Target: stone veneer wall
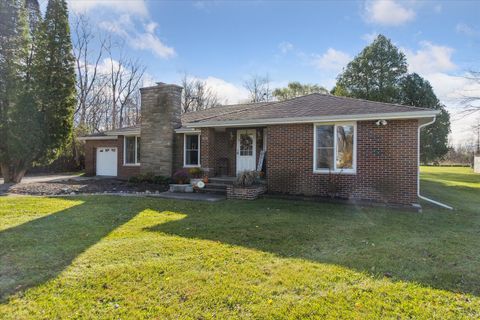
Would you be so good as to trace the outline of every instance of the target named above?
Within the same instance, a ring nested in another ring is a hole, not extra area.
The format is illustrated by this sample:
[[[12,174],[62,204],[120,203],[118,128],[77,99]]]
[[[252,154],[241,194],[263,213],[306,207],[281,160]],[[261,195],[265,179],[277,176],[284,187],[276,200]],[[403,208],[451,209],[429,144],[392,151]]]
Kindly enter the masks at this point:
[[[174,164],[175,156],[175,129],[181,127],[181,121],[180,117],[181,109],[181,97],[182,87],[176,85],[159,83],[157,86],[148,87],[140,89],[141,93],[142,118],[141,129],[141,173],[153,173],[156,175],[171,176]]]

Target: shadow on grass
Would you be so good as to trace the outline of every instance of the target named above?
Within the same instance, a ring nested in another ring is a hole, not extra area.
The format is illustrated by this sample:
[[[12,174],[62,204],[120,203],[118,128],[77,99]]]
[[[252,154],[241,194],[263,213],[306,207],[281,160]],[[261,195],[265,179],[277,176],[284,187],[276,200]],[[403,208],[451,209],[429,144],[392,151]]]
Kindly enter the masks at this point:
[[[0,303],[4,303],[9,295],[16,293],[46,282],[54,278],[66,268],[75,258],[113,230],[132,219],[141,210],[129,210],[113,198],[104,198],[104,202],[101,210],[97,210],[95,198],[90,199],[86,198],[82,204],[27,222],[18,226],[7,229],[0,232]]]
[[[10,295],[44,283],[55,278],[78,256],[115,229],[126,223],[145,209],[180,212],[187,216],[180,220],[171,221],[146,228],[150,232],[157,232],[194,239],[212,240],[271,253],[284,257],[300,258],[316,262],[340,265],[377,277],[389,276],[396,280],[413,281],[436,288],[480,295],[480,234],[480,216],[471,210],[457,211],[427,210],[422,214],[375,208],[362,208],[344,205],[275,200],[239,201],[227,201],[213,204],[196,202],[172,201],[149,198],[103,197],[77,197],[81,204],[0,232],[0,303],[4,302]],[[453,194],[460,199],[461,191],[437,184],[440,191]]]
[[[258,200],[252,203],[240,202],[228,202],[217,210],[191,211],[182,211],[187,215],[184,219],[172,221],[147,228],[148,231],[158,232],[195,239],[205,239],[259,250],[276,254],[280,256],[306,259],[314,262],[335,264],[346,267],[378,277],[391,277],[395,280],[412,281],[438,289],[480,295],[480,236],[478,232],[480,225],[480,215],[472,211],[449,211],[436,208],[425,210],[422,214],[374,208],[361,208],[343,205],[271,200]],[[462,191],[455,188],[436,185],[444,192],[454,193],[459,198]]]
[[[430,179],[441,180],[449,182],[476,183],[480,183],[480,175],[472,173],[457,173],[435,172],[426,172],[421,174],[427,179]]]

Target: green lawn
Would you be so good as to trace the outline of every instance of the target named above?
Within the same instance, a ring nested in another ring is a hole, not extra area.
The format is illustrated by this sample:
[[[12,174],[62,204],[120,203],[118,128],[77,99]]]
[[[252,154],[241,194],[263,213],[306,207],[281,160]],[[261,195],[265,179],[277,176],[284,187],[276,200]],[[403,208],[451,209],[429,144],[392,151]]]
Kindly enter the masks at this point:
[[[149,198],[102,196],[64,198],[0,197],[0,319],[47,319],[66,318],[137,319],[149,318],[164,319],[215,319],[238,318],[273,319],[336,318],[412,318],[437,319],[480,318],[480,176],[465,168],[424,168],[422,187],[425,195],[454,206],[458,210],[450,211],[426,205],[422,214],[378,208],[364,208],[341,205],[274,200],[260,200],[252,202],[231,201],[219,203],[178,202]]]

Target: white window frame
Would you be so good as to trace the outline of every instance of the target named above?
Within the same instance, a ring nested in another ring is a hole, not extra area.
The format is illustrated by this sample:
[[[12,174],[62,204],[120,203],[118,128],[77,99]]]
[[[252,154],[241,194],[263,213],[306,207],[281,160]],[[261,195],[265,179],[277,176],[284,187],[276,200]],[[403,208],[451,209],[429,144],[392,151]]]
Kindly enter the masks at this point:
[[[357,160],[357,122],[326,122],[324,123],[314,123],[313,128],[313,172],[323,174],[328,173],[356,174],[356,170],[357,166],[356,164]],[[317,127],[322,126],[332,126],[333,124],[334,128],[333,163],[334,169],[318,169],[317,167]],[[345,125],[352,125],[354,130],[353,145],[353,160],[351,169],[336,169],[337,157],[337,126],[343,126]]]
[[[141,138],[140,136],[136,135],[127,135],[129,136],[124,136],[123,153],[123,165],[126,166],[140,166],[140,162],[138,162],[138,151],[137,153],[138,147],[138,139]],[[135,137],[135,163],[127,163],[126,160],[126,139],[131,137]]]
[[[183,164],[184,168],[190,168],[201,167],[201,163],[200,165],[201,160],[200,155],[201,157],[201,151],[200,153],[201,147],[201,134],[198,132],[193,132],[191,133],[184,133],[183,155]],[[186,151],[187,141],[187,136],[191,136],[194,135],[198,137],[198,164],[196,165],[187,164],[186,161],[186,156],[187,152]]]

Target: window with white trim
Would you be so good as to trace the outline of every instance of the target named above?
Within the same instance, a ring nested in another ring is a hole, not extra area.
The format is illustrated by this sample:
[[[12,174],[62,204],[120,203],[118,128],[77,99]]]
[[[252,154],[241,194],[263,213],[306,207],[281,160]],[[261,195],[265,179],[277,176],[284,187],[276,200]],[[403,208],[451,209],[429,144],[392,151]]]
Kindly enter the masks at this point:
[[[184,134],[184,167],[195,167],[200,166],[200,134]]]
[[[338,123],[334,124],[316,124],[314,127],[314,172],[336,172],[355,173],[356,165],[356,127],[355,123]]]
[[[139,165],[140,163],[140,137],[136,136],[125,136],[124,139],[124,164],[129,165]]]

